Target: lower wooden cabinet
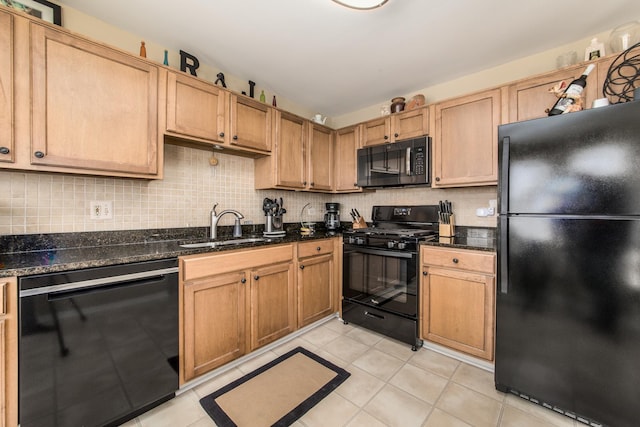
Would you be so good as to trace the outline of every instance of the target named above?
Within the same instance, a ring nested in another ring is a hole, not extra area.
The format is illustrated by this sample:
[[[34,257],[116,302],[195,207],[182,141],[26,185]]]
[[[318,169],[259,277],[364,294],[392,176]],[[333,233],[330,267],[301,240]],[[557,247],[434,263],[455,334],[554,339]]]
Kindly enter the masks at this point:
[[[423,247],[421,251],[421,337],[425,340],[431,341],[471,355],[493,361],[494,351],[495,306],[495,253],[479,251],[447,249],[443,248]]]
[[[289,244],[256,249],[227,251],[219,253],[210,253],[180,257],[180,385],[295,330],[295,287],[293,245]]]
[[[0,278],[0,405],[0,427],[13,427],[18,425],[18,339],[17,334],[18,330],[17,311],[17,278]]]
[[[310,324],[337,311],[335,305],[338,282],[334,246],[334,239],[327,239],[302,243],[298,244],[298,275],[297,279],[298,295],[298,326],[302,327]]]

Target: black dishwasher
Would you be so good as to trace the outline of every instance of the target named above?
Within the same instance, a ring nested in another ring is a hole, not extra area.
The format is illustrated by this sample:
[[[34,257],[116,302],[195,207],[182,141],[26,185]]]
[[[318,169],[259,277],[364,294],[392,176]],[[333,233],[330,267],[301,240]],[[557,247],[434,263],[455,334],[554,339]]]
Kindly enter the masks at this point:
[[[19,417],[21,427],[37,427],[116,426],[173,397],[178,387],[178,271],[176,258],[23,277],[19,280],[20,298],[19,385]]]

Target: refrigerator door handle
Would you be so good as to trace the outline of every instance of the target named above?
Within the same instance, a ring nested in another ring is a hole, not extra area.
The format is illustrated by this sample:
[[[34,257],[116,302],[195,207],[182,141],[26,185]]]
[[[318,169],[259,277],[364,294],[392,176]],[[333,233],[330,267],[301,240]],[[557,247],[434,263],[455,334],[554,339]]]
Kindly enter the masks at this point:
[[[499,261],[498,259],[499,267],[499,292],[502,294],[508,294],[508,271],[509,273],[508,264],[508,217],[505,215],[499,215],[499,231],[500,229],[499,238]]]
[[[507,206],[509,193],[508,189],[509,167],[509,156],[510,138],[507,136],[502,139],[501,144],[501,149],[500,156],[501,154],[499,185],[499,191],[498,195],[500,200],[499,207],[499,214],[505,214],[509,211]]]

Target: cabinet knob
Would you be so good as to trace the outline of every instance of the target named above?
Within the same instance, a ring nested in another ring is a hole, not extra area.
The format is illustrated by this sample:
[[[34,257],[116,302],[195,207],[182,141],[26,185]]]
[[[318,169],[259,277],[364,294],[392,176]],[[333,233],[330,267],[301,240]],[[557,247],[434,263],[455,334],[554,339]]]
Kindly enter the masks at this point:
[[[423,271],[422,274],[423,276],[427,276],[428,275],[427,271]]]
[[[359,185],[356,183],[354,183],[354,187],[357,187]]]
[[[0,154],[1,154],[5,155],[10,153],[10,149],[7,147],[0,147]]]
[[[220,132],[219,135],[220,137],[224,137],[225,135],[225,133],[224,132]]]
[[[300,268],[302,270],[304,270],[305,266],[304,265],[300,265],[299,269]]]
[[[399,137],[399,135],[400,134],[396,133],[394,135],[395,138]]]
[[[314,182],[311,182],[310,185],[312,188],[314,186]]]
[[[236,135],[235,135],[231,138],[234,140],[238,140],[238,136]]]
[[[257,280],[255,281],[259,280],[260,276],[259,275],[255,275],[254,278],[254,280]]]
[[[384,140],[388,140],[389,138],[386,134],[384,137]]]
[[[318,251],[322,250],[321,249],[321,247],[319,246],[315,249]]]
[[[452,262],[456,264],[460,261],[456,258],[453,258],[452,261]]]
[[[435,181],[440,181],[440,177],[435,177]]]
[[[44,153],[40,151],[36,151],[34,154],[34,156],[38,158],[42,158],[46,156],[45,155]]]
[[[247,283],[246,282],[246,278],[243,277],[240,282],[243,284]]]
[[[303,186],[306,186],[307,184],[307,182],[305,181],[303,181]]]

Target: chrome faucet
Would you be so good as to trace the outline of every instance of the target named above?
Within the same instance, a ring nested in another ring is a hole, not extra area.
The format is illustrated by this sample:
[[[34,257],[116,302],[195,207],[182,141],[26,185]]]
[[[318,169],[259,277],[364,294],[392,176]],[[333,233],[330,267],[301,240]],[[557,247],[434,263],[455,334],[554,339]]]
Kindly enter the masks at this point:
[[[217,237],[217,226],[218,222],[223,215],[230,213],[236,216],[233,232],[233,237],[242,237],[242,232],[240,220],[245,217],[239,212],[235,210],[230,209],[224,210],[218,214],[216,212],[216,208],[218,204],[216,203],[213,207],[211,212],[211,216],[210,239],[215,240]]]

